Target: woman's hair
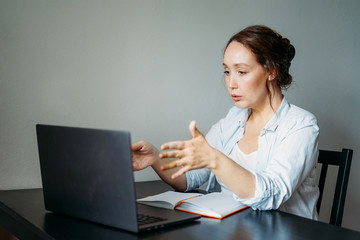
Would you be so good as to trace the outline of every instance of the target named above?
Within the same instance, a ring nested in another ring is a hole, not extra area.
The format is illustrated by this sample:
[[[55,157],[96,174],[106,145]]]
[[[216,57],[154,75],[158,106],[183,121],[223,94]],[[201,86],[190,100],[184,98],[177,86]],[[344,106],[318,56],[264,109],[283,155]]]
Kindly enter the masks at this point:
[[[289,73],[291,62],[295,55],[295,50],[294,46],[290,44],[290,41],[268,27],[260,25],[254,25],[246,28],[231,37],[226,46],[225,50],[231,42],[237,42],[242,44],[251,51],[255,55],[258,62],[270,73],[275,73],[275,77],[273,80],[280,89],[285,89],[289,87],[292,82],[292,77]],[[266,86],[270,97],[271,97],[268,84]]]

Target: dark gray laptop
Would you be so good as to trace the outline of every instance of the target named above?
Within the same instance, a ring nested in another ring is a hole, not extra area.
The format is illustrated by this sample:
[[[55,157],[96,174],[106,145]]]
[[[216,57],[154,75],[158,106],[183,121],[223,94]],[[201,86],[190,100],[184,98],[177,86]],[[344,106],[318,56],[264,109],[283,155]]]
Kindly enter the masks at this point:
[[[37,124],[36,128],[45,206],[47,210],[130,231],[137,232],[154,229],[189,221],[199,218],[199,216],[182,212],[137,204],[132,166],[130,133],[125,131],[117,131],[54,126]],[[143,218],[147,219],[139,224],[138,220]]]

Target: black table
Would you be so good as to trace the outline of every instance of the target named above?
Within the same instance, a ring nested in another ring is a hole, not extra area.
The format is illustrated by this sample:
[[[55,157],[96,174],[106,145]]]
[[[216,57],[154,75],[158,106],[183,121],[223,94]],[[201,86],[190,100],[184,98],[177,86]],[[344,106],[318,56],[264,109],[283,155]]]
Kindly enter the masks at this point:
[[[0,191],[0,226],[2,226],[20,239],[182,239],[275,239],[289,239],[293,240],[300,239],[360,239],[360,233],[355,231],[299,217],[278,211],[255,211],[247,209],[230,216],[222,220],[203,218],[192,223],[189,223],[151,232],[139,234],[135,234],[97,224],[55,214],[45,210],[44,206],[42,189],[30,189],[28,190],[16,190]],[[152,182],[142,182],[136,183],[137,195],[138,198],[163,192],[172,188],[160,181],[154,181]]]

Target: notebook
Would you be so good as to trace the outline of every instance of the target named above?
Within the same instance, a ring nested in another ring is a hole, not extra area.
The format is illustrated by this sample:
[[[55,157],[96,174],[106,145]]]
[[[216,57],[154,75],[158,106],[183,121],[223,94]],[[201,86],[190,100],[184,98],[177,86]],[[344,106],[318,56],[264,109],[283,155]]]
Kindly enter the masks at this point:
[[[46,210],[114,227],[133,232],[140,232],[164,227],[194,220],[200,217],[193,214],[137,204],[131,156],[131,146],[130,133],[126,131],[118,131],[82,128],[45,125],[37,124],[36,126],[39,156],[45,206]],[[141,224],[137,221],[146,218]]]

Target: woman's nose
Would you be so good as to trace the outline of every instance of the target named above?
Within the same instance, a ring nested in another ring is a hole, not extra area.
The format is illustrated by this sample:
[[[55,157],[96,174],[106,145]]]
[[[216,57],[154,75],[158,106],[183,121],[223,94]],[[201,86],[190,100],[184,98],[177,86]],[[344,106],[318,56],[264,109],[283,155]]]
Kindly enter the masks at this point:
[[[236,79],[234,75],[230,75],[229,78],[230,78],[229,81],[229,88],[234,89],[236,89],[238,87]]]

